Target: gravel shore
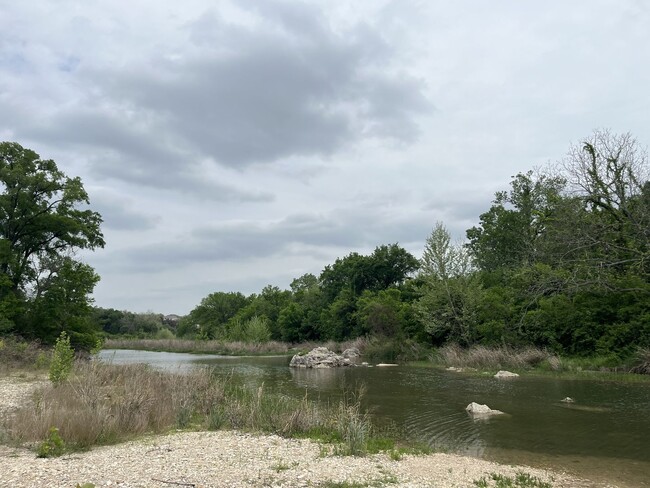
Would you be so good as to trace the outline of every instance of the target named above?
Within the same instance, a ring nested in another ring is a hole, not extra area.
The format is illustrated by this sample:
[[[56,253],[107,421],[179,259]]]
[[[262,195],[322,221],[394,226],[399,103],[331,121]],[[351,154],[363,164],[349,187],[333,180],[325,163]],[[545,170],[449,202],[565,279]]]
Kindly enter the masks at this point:
[[[98,487],[196,487],[310,487],[359,486],[438,487],[473,487],[473,482],[491,473],[499,473],[510,476],[522,471],[551,482],[553,488],[604,487],[608,485],[573,478],[567,475],[520,466],[505,466],[473,458],[438,453],[420,456],[406,456],[397,462],[384,454],[361,457],[340,457],[325,453],[322,445],[308,440],[286,439],[271,435],[257,435],[231,431],[212,432],[181,432],[160,436],[153,436],[113,446],[97,447],[90,451],[57,458],[40,459],[30,450],[0,446],[0,487],[30,488],[49,487],[71,487],[91,483]],[[5,415],[26,399],[39,384],[14,378],[0,378],[0,415]]]

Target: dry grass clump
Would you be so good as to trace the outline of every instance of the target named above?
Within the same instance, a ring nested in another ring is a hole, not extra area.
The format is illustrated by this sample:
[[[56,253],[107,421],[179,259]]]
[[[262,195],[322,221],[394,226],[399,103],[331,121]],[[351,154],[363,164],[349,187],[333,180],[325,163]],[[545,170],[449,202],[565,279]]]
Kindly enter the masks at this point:
[[[335,352],[341,352],[348,348],[355,347],[363,353],[369,342],[368,338],[359,338],[343,342],[328,341],[324,343],[311,341],[295,344],[273,341],[254,343],[238,341],[228,342],[213,340],[163,339],[107,339],[102,347],[109,349],[128,349],[190,353],[196,353],[230,355],[290,354],[296,351],[302,351],[307,352],[316,347],[324,346]]]
[[[239,341],[231,342],[226,342],[214,340],[163,339],[107,339],[103,347],[109,349],[130,349],[190,353],[218,354],[229,355],[242,355],[249,354],[253,355],[270,354],[288,354],[289,348],[288,344],[275,341],[271,341],[262,343],[248,343]]]
[[[45,369],[49,366],[50,356],[50,352],[37,342],[27,342],[21,339],[10,336],[0,338],[0,372],[4,373],[18,369],[22,370],[29,369]]]
[[[368,415],[361,411],[359,402],[347,402],[337,408],[313,401],[305,397],[301,399],[266,391],[264,385],[252,387],[233,378],[215,375],[209,368],[197,368],[186,374],[177,374],[154,369],[144,365],[112,365],[99,362],[77,364],[71,378],[57,386],[50,385],[39,390],[33,398],[33,403],[18,410],[0,426],[8,440],[14,443],[36,446],[49,438],[53,428],[64,442],[67,449],[82,449],[95,445],[119,442],[144,434],[166,432],[174,428],[220,429],[227,428],[277,433],[285,436],[329,432],[348,446],[344,452],[359,454],[371,429]]]
[[[639,348],[635,356],[635,364],[630,371],[631,373],[642,374],[650,375],[650,348]]]
[[[185,376],[169,374],[140,365],[109,366],[96,362],[77,365],[71,378],[57,387],[49,386],[42,389],[35,395],[33,404],[17,411],[6,427],[12,439],[19,442],[37,441],[45,438],[51,427],[56,427],[66,442],[80,448],[97,444],[110,443],[148,432],[163,432],[174,426],[187,426],[194,415],[206,413],[212,404],[221,401],[224,395],[222,385],[212,380],[208,370],[197,370]]]
[[[507,346],[497,347],[474,346],[468,349],[464,349],[457,345],[448,345],[438,349],[434,360],[448,366],[480,368],[485,369],[499,369],[504,368],[523,369],[538,366],[543,363],[551,369],[556,370],[561,369],[561,359],[545,350],[529,346],[522,349],[515,349]]]

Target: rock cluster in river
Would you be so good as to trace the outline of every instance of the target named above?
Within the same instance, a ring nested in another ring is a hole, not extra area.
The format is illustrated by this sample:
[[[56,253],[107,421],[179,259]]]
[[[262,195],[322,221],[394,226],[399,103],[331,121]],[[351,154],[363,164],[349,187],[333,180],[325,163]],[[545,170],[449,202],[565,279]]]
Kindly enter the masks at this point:
[[[503,411],[497,410],[492,409],[484,404],[480,404],[473,402],[466,407],[466,411],[468,411],[471,415],[480,417],[485,416],[500,415],[504,413]]]
[[[494,377],[499,379],[520,377],[519,376],[519,374],[518,374],[503,370],[497,372],[494,376]]]
[[[316,347],[305,355],[295,354],[291,360],[289,366],[299,368],[331,368],[345,366],[354,366],[353,360],[359,356],[359,351],[355,348],[346,349],[341,356],[324,347]]]

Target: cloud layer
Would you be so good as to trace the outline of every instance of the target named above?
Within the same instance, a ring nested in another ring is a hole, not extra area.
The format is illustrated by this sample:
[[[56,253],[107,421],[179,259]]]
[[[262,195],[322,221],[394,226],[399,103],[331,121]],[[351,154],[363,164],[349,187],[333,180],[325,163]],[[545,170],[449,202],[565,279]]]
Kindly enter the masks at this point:
[[[67,174],[82,176],[94,208],[103,214],[107,249],[83,256],[103,277],[96,291],[97,305],[135,310],[186,313],[209,293],[216,290],[254,292],[269,283],[286,288],[292,277],[318,271],[336,258],[353,251],[370,252],[378,245],[398,242],[418,256],[435,221],[443,221],[459,239],[488,207],[495,191],[506,188],[511,175],[561,159],[571,143],[604,126],[616,132],[632,131],[643,144],[650,110],[647,87],[650,82],[650,12],[642,1],[581,0],[569,3],[556,0],[538,5],[511,0],[500,2],[334,1],[225,1],[189,0],[175,6],[154,1],[4,2],[0,18],[0,139],[17,141],[56,161]]]

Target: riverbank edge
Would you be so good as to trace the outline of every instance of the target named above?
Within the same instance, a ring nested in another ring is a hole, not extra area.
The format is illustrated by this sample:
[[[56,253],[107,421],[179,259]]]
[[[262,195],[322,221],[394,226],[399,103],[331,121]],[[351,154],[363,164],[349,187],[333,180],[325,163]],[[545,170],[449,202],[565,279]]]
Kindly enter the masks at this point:
[[[614,485],[577,478],[567,473],[524,466],[505,465],[455,454],[438,453],[394,455],[390,452],[360,456],[338,456],[331,445],[311,439],[280,437],[274,434],[248,433],[236,430],[203,431],[174,430],[169,433],[146,435],[121,443],[95,447],[85,452],[72,452],[58,458],[39,459],[33,451],[23,447],[0,445],[0,457],[4,472],[3,479],[16,487],[74,486],[92,482],[96,487],[113,486],[127,487],[170,486],[153,478],[191,483],[196,487],[228,486],[343,487],[387,486],[423,487],[434,486],[474,486],[474,482],[482,478],[489,479],[492,473],[513,477],[522,472],[545,481],[552,481],[553,488],[583,487],[614,488]],[[0,415],[7,414],[29,401],[36,389],[47,384],[41,375],[26,376],[18,373],[0,377]],[[221,473],[226,468],[231,470],[226,480],[211,481],[211,477]],[[151,471],[151,452],[162,463]],[[216,458],[218,467],[211,466]],[[115,460],[127,460],[126,465]],[[259,446],[267,446],[260,452]]]
[[[338,343],[337,342],[292,344],[274,341],[262,344],[223,343],[219,341],[167,340],[146,339],[142,340],[119,340],[111,339],[104,343],[103,349],[134,350],[156,352],[185,353],[198,355],[209,354],[240,357],[291,356],[297,354],[303,354],[316,347],[322,346],[334,351],[340,352],[350,347],[355,347],[360,350],[363,357],[368,341],[363,339]],[[499,365],[478,365],[474,367],[465,367],[461,364],[442,360],[434,354],[427,360],[404,361],[400,364],[419,367],[425,367],[442,370],[451,367],[462,367],[463,373],[484,376],[502,369],[508,369],[521,375],[551,377],[570,380],[576,379],[650,383],[650,375],[632,373],[629,366],[623,364],[606,368],[591,366],[589,361],[582,358],[558,357],[558,364],[564,365],[551,367],[545,362],[525,367],[518,367],[507,364]],[[593,364],[599,364],[599,358],[593,357]]]

